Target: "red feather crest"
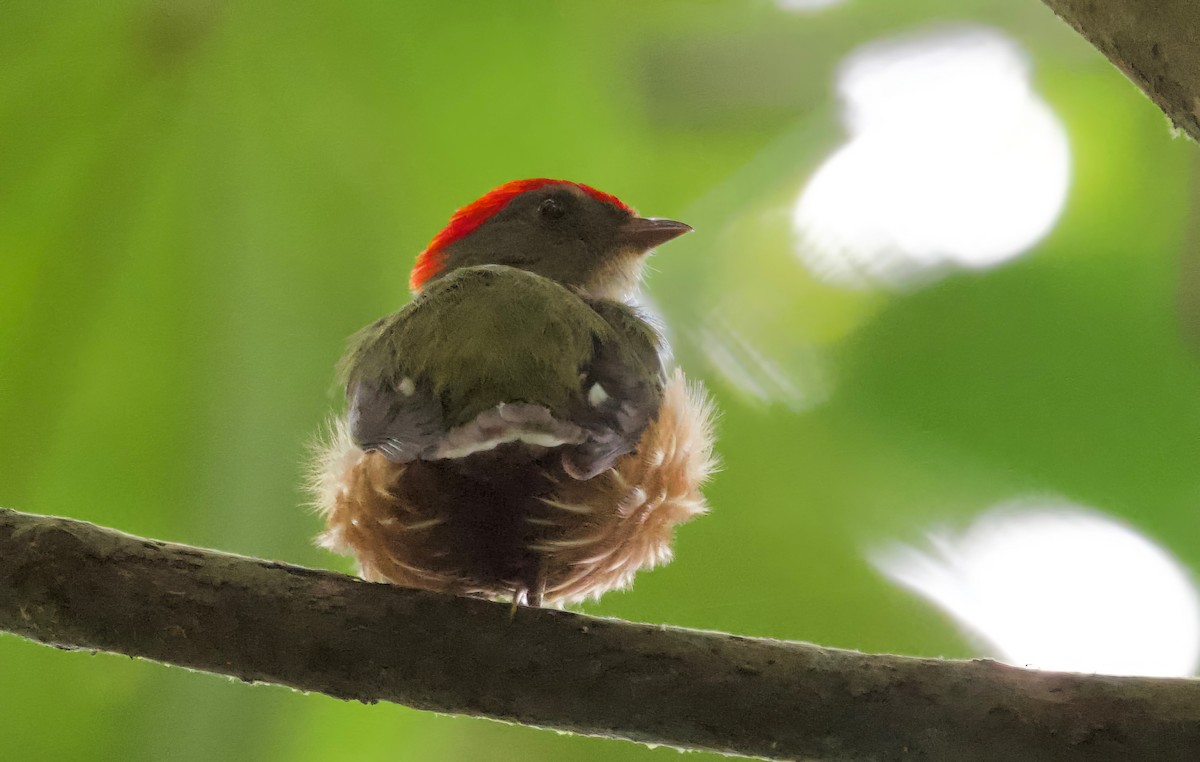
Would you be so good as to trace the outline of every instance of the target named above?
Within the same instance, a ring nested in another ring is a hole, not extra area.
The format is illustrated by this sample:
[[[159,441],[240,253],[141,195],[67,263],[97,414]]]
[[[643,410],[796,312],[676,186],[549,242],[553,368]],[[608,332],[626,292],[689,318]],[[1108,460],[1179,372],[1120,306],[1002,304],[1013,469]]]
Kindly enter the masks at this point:
[[[517,196],[550,184],[560,184],[574,186],[596,199],[632,213],[632,209],[616,197],[580,183],[544,178],[534,178],[509,182],[494,189],[470,204],[456,211],[449,223],[418,256],[410,277],[410,288],[414,291],[419,291],[427,280],[437,274],[445,264],[445,248],[468,235],[500,211]]]

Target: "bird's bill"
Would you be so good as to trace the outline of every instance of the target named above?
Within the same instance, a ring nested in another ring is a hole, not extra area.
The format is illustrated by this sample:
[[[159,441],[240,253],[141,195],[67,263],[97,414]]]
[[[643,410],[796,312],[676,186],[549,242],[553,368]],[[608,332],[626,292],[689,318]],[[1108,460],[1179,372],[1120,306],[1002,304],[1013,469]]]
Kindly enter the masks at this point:
[[[618,233],[621,243],[629,247],[642,251],[648,251],[668,241],[693,230],[691,226],[684,223],[668,219],[632,217],[623,224]]]

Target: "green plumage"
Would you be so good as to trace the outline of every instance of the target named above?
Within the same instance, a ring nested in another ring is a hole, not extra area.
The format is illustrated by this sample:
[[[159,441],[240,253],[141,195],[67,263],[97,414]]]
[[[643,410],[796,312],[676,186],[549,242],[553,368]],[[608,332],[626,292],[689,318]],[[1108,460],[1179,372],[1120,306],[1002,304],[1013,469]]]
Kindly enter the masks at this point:
[[[490,265],[463,268],[431,283],[404,308],[355,334],[341,365],[341,379],[348,384],[361,379],[381,379],[397,388],[408,377],[419,387],[428,388],[441,403],[446,427],[459,426],[502,402],[528,402],[544,405],[557,418],[567,418],[570,406],[587,392],[581,388],[581,372],[601,348],[631,372],[648,379],[660,375],[657,334],[631,308],[618,302],[585,299],[550,279],[511,267]]]

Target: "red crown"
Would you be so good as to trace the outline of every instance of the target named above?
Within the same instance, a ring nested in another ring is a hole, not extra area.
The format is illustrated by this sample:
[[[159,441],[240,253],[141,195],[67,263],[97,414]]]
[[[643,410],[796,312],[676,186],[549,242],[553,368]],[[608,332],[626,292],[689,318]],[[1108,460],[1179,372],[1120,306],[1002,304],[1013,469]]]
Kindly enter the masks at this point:
[[[546,178],[530,179],[511,181],[492,190],[470,204],[456,211],[445,228],[436,235],[426,248],[418,256],[410,277],[409,287],[414,291],[419,291],[428,279],[434,276],[444,267],[446,255],[445,248],[468,235],[504,208],[517,196],[550,184],[560,184],[574,186],[596,199],[634,214],[633,209],[614,196],[580,183]]]

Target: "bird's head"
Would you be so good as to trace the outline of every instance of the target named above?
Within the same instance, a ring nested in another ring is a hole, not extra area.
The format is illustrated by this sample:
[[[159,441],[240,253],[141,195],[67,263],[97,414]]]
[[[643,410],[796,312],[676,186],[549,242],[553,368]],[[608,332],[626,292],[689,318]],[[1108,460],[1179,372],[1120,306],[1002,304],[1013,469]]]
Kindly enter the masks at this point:
[[[541,178],[508,182],[459,210],[418,257],[409,282],[414,291],[458,268],[489,264],[505,265],[533,272],[595,297],[622,299],[632,294],[639,280],[645,255],[653,248],[691,230],[688,225],[671,220],[640,217],[616,197],[579,183]]]

